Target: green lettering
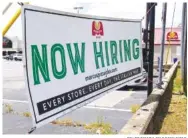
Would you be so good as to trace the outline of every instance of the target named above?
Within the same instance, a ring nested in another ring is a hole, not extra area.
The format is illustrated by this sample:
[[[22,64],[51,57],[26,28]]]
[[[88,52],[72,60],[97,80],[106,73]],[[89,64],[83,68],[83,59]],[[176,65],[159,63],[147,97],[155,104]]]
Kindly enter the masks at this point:
[[[110,41],[110,45],[111,53],[112,64],[118,64],[117,53],[117,45],[116,41]]]
[[[122,40],[119,40],[119,46],[120,58],[121,64],[123,61],[122,48]]]
[[[93,42],[94,51],[95,59],[96,69],[100,68],[99,67],[99,63],[98,59],[100,58],[101,59],[102,67],[104,67],[105,66],[104,61],[103,53],[102,48],[102,42],[99,42],[99,47],[100,49],[98,53],[97,50],[97,46],[96,42]]]
[[[55,78],[60,79],[64,78],[66,76],[67,68],[66,70],[66,65],[65,54],[63,46],[60,44],[54,44],[51,49],[51,55],[52,71]],[[61,63],[62,67],[61,71],[59,71],[57,70],[56,57],[56,52],[59,52],[61,56]]]
[[[108,47],[108,43],[109,42],[105,41],[105,50],[106,56],[107,66],[111,65],[110,64],[109,59]]]
[[[134,39],[132,43],[133,47],[133,57],[134,59],[138,59],[139,57],[139,52],[140,54],[139,47],[135,48],[135,46],[139,46],[139,40],[138,39]]]
[[[80,54],[78,46],[78,43],[74,43],[75,54],[73,58],[73,54],[71,48],[71,44],[67,44],[67,46],[68,52],[72,67],[74,74],[74,75],[78,74],[78,64],[80,68],[80,70],[82,73],[85,72],[85,43],[82,43],[81,53],[81,57]]]
[[[128,40],[128,44],[127,45],[127,41],[125,39],[124,42],[124,51],[125,61],[130,60],[131,60],[131,53],[130,44],[130,40]]]
[[[46,44],[42,44],[42,58],[40,55],[39,51],[37,47],[37,45],[31,45],[32,59],[33,76],[34,80],[34,85],[36,85],[40,84],[39,74],[39,70],[45,82],[49,82],[50,80],[48,66],[47,51],[47,46]]]

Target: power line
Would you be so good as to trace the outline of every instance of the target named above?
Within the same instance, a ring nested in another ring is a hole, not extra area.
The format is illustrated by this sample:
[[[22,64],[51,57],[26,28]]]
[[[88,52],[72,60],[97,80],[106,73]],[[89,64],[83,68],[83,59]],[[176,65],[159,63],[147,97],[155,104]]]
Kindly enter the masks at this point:
[[[174,7],[172,19],[171,29],[170,33],[172,33],[172,29],[174,21],[174,17],[176,8],[176,1],[174,4]],[[168,45],[168,49],[166,58],[165,67],[167,65],[168,57],[170,49],[170,46],[171,44],[169,39],[168,43],[169,41]],[[171,34],[170,35],[171,37]]]
[[[5,8],[2,13],[4,15],[8,9],[9,9],[12,4],[12,2],[9,2],[7,6]]]
[[[175,1],[174,6],[173,14],[172,18],[171,31],[172,33],[172,29],[174,21],[174,16],[176,8],[176,3]]]
[[[143,20],[147,15],[148,13],[149,15],[149,13],[153,7],[157,5],[158,4],[153,4],[148,11],[147,11],[146,15],[143,16],[141,20]]]

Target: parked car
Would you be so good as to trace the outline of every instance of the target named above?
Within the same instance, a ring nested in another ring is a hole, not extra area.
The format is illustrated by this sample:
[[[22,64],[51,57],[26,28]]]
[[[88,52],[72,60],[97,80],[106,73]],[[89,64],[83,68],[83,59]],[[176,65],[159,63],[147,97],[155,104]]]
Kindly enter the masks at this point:
[[[12,54],[11,54],[5,59],[9,60],[22,61],[22,54],[16,53]]]
[[[13,59],[16,61],[22,61],[22,54],[15,54],[14,56],[13,54]]]
[[[9,55],[4,55],[3,58],[4,59],[8,60],[9,59]]]
[[[8,60],[13,60],[14,58],[12,57],[16,54],[10,54],[7,59]]]

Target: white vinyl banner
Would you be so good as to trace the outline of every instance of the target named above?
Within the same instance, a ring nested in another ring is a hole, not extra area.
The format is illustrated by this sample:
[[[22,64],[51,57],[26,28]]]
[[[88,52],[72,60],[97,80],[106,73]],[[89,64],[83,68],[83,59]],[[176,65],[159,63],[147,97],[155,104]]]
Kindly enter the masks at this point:
[[[111,18],[75,14],[71,13],[62,12],[30,5],[24,5],[22,8],[22,15],[24,43],[24,58],[26,82],[28,90],[31,109],[33,116],[33,121],[35,128],[50,122],[59,117],[69,112],[85,105],[106,92],[112,91],[121,87],[131,81],[137,79],[142,76],[142,52],[141,29],[141,20],[134,20]]]

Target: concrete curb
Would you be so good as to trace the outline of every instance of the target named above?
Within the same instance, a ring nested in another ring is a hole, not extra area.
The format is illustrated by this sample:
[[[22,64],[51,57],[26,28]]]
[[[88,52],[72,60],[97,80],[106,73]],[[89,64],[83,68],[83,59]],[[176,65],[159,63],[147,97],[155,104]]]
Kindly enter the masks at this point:
[[[175,76],[179,61],[175,63],[166,74],[163,79],[164,84],[162,85],[162,89],[156,88],[154,88],[151,94],[146,100],[141,107],[132,117],[128,122],[121,130],[119,133],[120,134],[152,134],[154,129],[155,116],[160,110],[164,101],[164,97],[166,94],[167,93],[172,91],[173,83],[173,79]]]

